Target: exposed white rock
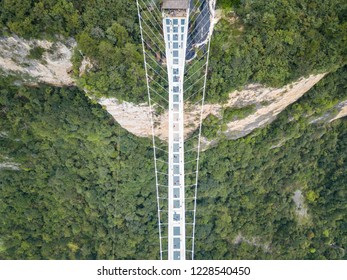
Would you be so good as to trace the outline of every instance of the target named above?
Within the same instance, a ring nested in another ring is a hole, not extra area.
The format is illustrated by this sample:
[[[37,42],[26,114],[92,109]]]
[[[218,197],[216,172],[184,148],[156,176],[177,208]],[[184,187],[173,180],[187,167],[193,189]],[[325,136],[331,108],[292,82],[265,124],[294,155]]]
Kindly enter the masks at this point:
[[[152,132],[151,123],[150,119],[151,115],[149,106],[147,104],[137,105],[128,102],[124,102],[120,103],[114,98],[102,98],[97,101],[113,116],[113,117],[121,126],[130,132],[137,136],[144,137],[149,137]]]
[[[3,162],[5,163],[0,163],[0,170],[5,169],[9,170],[18,171],[20,170],[20,165],[18,163],[10,162]]]
[[[273,149],[278,148],[284,145],[288,139],[285,138],[281,140],[276,144],[270,147],[270,149]]]
[[[80,77],[91,69],[93,68],[93,64],[90,59],[91,58],[85,57],[83,57],[83,59],[81,63],[81,65],[79,69],[79,77]]]
[[[289,105],[295,102],[301,97],[325,76],[325,74],[320,74],[318,75],[312,75],[307,78],[303,78],[296,82],[279,89],[271,88],[266,88],[259,85],[252,85],[243,91],[235,92],[234,98],[230,98],[227,106],[232,107],[237,104],[243,103],[244,105],[255,104],[257,108],[256,112],[245,118],[240,120],[233,121],[227,124],[228,128],[225,134],[232,139],[241,137],[251,133],[254,129],[265,126],[274,120],[280,112],[281,112]]]
[[[227,130],[222,132],[230,139],[235,139],[247,135],[255,129],[271,123],[281,111],[298,99],[324,77],[324,73],[301,79],[294,83],[278,89],[274,88],[267,88],[261,85],[252,84],[247,86],[242,90],[230,93],[228,102],[222,105],[218,104],[205,104],[201,115],[201,109],[200,105],[185,104],[185,134],[186,138],[199,127],[200,114],[204,120],[210,114],[221,117],[221,110],[230,107],[242,107],[254,104],[257,110],[245,118],[227,123]],[[71,39],[65,43],[60,42],[54,43],[43,40],[27,40],[14,36],[0,38],[0,69],[6,73],[13,73],[20,74],[26,82],[41,82],[59,86],[73,85],[74,81],[68,73],[72,68],[71,58],[76,42]],[[150,137],[152,132],[150,108],[145,104],[136,105],[128,102],[121,103],[114,99],[103,98],[98,100],[123,128],[140,137]],[[155,135],[165,141],[168,134],[168,112],[154,117],[155,127]],[[38,46],[46,49],[40,61],[28,58],[31,49]],[[343,102],[339,108],[340,112],[333,120],[347,115],[347,104]],[[81,66],[80,73],[87,71],[93,65],[90,60],[84,59]],[[204,140],[204,145],[213,145],[218,142]],[[219,16],[214,18],[214,23],[218,20]],[[216,1],[211,0],[210,7]]]
[[[241,107],[253,104],[256,106],[256,111],[246,118],[228,123],[227,130],[223,132],[229,138],[234,139],[245,136],[250,133],[255,129],[266,125],[272,122],[281,111],[298,99],[324,77],[324,74],[314,75],[307,78],[303,78],[294,83],[278,89],[274,88],[267,88],[261,85],[248,85],[243,90],[232,92],[227,103],[223,105],[217,104],[205,104],[202,113],[203,120],[210,114],[220,117],[221,109],[229,107]],[[150,109],[146,104],[136,105],[126,102],[118,103],[116,99],[110,99],[104,98],[99,101],[121,126],[137,136],[143,137],[147,137],[151,136],[152,132],[150,116]],[[194,131],[198,128],[200,117],[201,107],[197,105],[185,104],[185,134],[186,138]],[[157,124],[155,130],[155,135],[163,140],[167,140],[168,130],[168,113],[164,112],[162,115],[155,117],[154,122]],[[207,144],[213,144],[216,142],[210,142]]]
[[[344,117],[347,116],[347,100],[344,101],[339,103],[336,107],[339,111],[339,112],[334,118],[330,120],[330,122]]]
[[[0,38],[0,69],[6,73],[20,75],[24,81],[32,83],[40,82],[58,86],[74,85],[74,82],[69,73],[72,67],[71,58],[73,49],[76,45],[76,42],[72,39],[67,40],[65,43],[59,42],[51,42],[44,40],[27,40],[14,36],[9,37],[4,37]],[[42,58],[38,60],[29,58],[30,50],[35,47],[40,47],[45,49]]]
[[[329,110],[327,111],[322,115],[318,117],[316,117],[309,122],[310,124],[317,123],[322,123],[331,122],[333,121],[344,117],[347,116],[347,100],[345,100],[340,102],[332,108],[334,110]],[[336,112],[337,110],[337,114]]]
[[[250,239],[243,236],[242,233],[239,233],[236,237],[233,242],[235,244],[239,244],[243,242],[244,242],[248,244],[256,247],[260,247],[264,249],[263,250],[267,252],[271,251],[270,246],[270,244],[261,242],[259,238],[255,237],[253,237]]]
[[[297,190],[294,192],[293,199],[293,200],[296,206],[296,214],[300,217],[298,218],[303,218],[307,217],[308,213],[307,212],[307,208],[304,203],[304,198],[301,190]]]
[[[0,131],[0,137],[5,138],[9,137],[8,136],[8,133],[4,131]]]

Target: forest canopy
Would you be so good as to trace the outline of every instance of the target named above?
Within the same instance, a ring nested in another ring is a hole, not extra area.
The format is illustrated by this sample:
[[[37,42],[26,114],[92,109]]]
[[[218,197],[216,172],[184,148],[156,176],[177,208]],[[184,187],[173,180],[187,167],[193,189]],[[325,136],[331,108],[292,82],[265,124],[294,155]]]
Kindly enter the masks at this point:
[[[0,246],[0,259],[155,259],[159,257],[159,247],[152,143],[149,139],[136,137],[120,127],[102,107],[87,97],[82,88],[99,96],[114,96],[121,100],[141,102],[146,100],[143,65],[135,1],[115,0],[0,0],[0,31],[3,36],[17,35],[28,39],[35,38],[59,40],[63,37],[74,37],[79,44],[73,58],[75,75],[84,56],[91,58],[95,65],[91,71],[77,79],[79,87],[67,87],[59,88],[40,84],[33,86],[24,85],[15,78],[0,76]],[[208,102],[224,102],[231,91],[253,81],[276,87],[312,73],[329,72],[317,85],[279,115],[278,119],[271,124],[237,140],[221,139],[218,146],[201,153],[197,208],[196,259],[347,259],[347,200],[347,123],[345,118],[329,122],[321,121],[322,117],[335,114],[336,106],[347,99],[347,75],[346,60],[347,4],[345,0],[309,1],[287,0],[270,1],[258,0],[225,1],[219,0],[216,4],[226,12],[216,27],[212,40],[207,96]],[[254,112],[254,108],[250,107],[224,111],[226,119],[233,120]],[[203,128],[207,137],[215,138],[219,119],[210,117]],[[299,216],[293,196],[298,192],[308,213]],[[43,52],[38,48],[30,52],[31,58],[39,58]]]
[[[254,1],[244,0],[235,9],[235,13],[229,13],[221,19],[215,30],[212,42],[210,73],[210,81],[208,91],[208,97],[210,101],[217,102],[225,101],[232,90],[250,82],[256,82],[275,87],[281,86],[299,78],[310,74],[328,72],[333,71],[346,64],[347,50],[347,2],[343,0],[332,0],[324,1],[312,0],[308,1],[288,0],[268,1],[264,0]]]
[[[137,138],[119,127],[101,107],[92,103],[76,88],[62,89],[45,86],[37,88],[11,86],[12,81],[0,79],[0,125],[2,132],[0,139],[1,157],[18,164],[20,170],[4,169],[0,170],[0,259],[156,259],[159,255],[154,179],[153,153],[149,139]],[[199,183],[196,241],[196,259],[346,259],[345,245],[347,241],[346,223],[347,125],[346,119],[338,120],[331,123],[311,123],[312,119],[326,113],[337,100],[346,98],[347,77],[345,68],[326,77],[298,102],[286,109],[274,123],[243,138],[230,141],[224,140],[217,147],[202,153]],[[308,210],[307,217],[297,216],[293,197],[295,191],[301,191]]]
[[[217,25],[213,36],[209,72],[207,100],[211,102],[224,102],[231,91],[250,82],[257,82],[270,86],[281,86],[300,77],[319,72],[332,72],[346,63],[347,27],[347,4],[345,0],[311,1],[288,0],[268,1],[264,0],[252,1],[248,0],[236,1],[228,1],[218,0],[216,8],[224,8],[224,14]],[[136,1],[114,0],[87,1],[67,0],[25,0],[21,1],[11,0],[0,0],[0,30],[4,35],[17,34],[26,38],[40,38],[57,39],[58,35],[77,38],[79,52],[75,53],[74,61],[76,74],[83,55],[95,60],[95,68],[79,78],[79,85],[98,96],[113,96],[123,100],[141,102],[146,101],[142,53],[140,46],[140,34],[137,16]]]

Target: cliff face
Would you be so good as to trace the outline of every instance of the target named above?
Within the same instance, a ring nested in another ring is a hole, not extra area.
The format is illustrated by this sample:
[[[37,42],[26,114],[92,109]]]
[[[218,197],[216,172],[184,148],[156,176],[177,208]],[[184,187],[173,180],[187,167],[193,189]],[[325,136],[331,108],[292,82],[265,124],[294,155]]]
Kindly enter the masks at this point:
[[[76,46],[76,42],[72,39],[65,42],[51,42],[44,40],[27,40],[14,36],[0,38],[0,73],[11,74],[21,78],[24,82],[34,84],[39,82],[59,86],[74,85],[74,81],[69,73],[72,69],[71,57],[73,48]]]
[[[330,121],[330,122],[340,118],[342,118],[346,116],[347,116],[347,100],[341,102],[336,106],[336,110],[337,109],[339,113],[333,118]]]
[[[12,170],[16,171],[20,170],[20,165],[13,160],[8,157],[3,155],[0,149],[0,171],[3,170]],[[8,133],[4,131],[0,131],[0,141],[2,137],[3,138],[7,138],[8,137]]]
[[[242,108],[250,105],[254,105],[256,109],[253,113],[244,118],[234,121],[228,122],[226,130],[222,132],[230,139],[236,139],[251,133],[254,129],[265,126],[273,121],[279,113],[302,96],[324,77],[324,73],[319,75],[313,75],[307,78],[303,78],[294,83],[278,89],[274,88],[267,88],[261,85],[248,85],[243,90],[230,93],[228,102],[222,105],[216,104],[205,104],[203,111],[203,119],[210,115],[221,116],[221,111],[230,108]],[[150,109],[146,104],[136,105],[126,102],[122,103],[118,103],[116,99],[105,99],[99,100],[99,103],[126,129],[137,136],[144,137],[148,137],[152,134],[150,119]],[[185,125],[185,135],[187,137],[199,127],[200,107],[186,104]],[[168,113],[164,112],[163,114],[157,117],[154,121],[159,124],[156,128],[156,136],[165,141],[167,140],[168,130],[167,124],[168,120]],[[209,143],[206,139],[204,142]]]
[[[14,162],[3,162],[1,163],[0,164],[0,170],[5,169],[9,170],[18,171],[20,170],[19,164]]]
[[[72,38],[66,42],[52,42],[41,40],[26,40],[14,36],[10,37],[0,38],[0,75],[15,75],[24,82],[34,84],[39,82],[59,86],[70,86],[76,84],[70,74],[72,66],[71,60],[73,48],[77,45]],[[209,114],[221,118],[223,110],[236,108],[241,109],[247,106],[252,106],[256,109],[245,117],[228,122],[220,134],[224,134],[228,139],[236,139],[251,133],[254,129],[265,126],[273,121],[279,113],[302,96],[324,77],[324,73],[300,79],[291,84],[281,88],[267,88],[261,85],[252,84],[245,86],[243,90],[230,93],[228,102],[224,104],[205,104],[202,116],[204,120]],[[114,98],[103,98],[98,101],[114,118],[123,128],[140,137],[150,137],[152,133],[150,118],[150,109],[146,103],[138,105],[127,102],[120,103]],[[186,103],[185,135],[187,137],[198,128],[200,116],[200,107]],[[154,119],[157,124],[155,128],[156,136],[165,141],[167,140],[168,129],[167,125],[169,113],[165,112]],[[339,113],[332,118],[327,117],[324,121],[332,121],[347,115],[347,101],[341,101],[336,107]],[[217,142],[204,139],[203,143],[208,146]],[[39,58],[35,57],[38,47],[40,51]]]

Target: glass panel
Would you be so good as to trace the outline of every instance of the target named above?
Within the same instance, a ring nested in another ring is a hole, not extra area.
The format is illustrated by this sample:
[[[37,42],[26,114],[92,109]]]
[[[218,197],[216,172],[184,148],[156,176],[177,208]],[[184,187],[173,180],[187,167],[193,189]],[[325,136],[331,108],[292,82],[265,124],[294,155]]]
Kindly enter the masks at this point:
[[[173,203],[173,207],[176,208],[180,208],[180,200],[174,200]]]
[[[173,110],[176,112],[180,111],[179,110],[179,105],[177,104],[173,104]]]
[[[176,260],[180,260],[180,251],[174,251],[174,254],[173,259]]]
[[[178,27],[173,27],[173,33],[178,33]]]
[[[173,78],[173,82],[179,82],[179,76],[174,76]]]
[[[173,235],[177,235],[175,236],[180,235],[180,227],[174,227],[173,230]]]
[[[178,75],[179,73],[179,69],[178,68],[174,68],[173,70],[173,74]],[[176,44],[175,42],[174,44]]]
[[[173,49],[178,49],[179,47],[178,43],[176,42],[174,43],[173,44]]]
[[[179,64],[179,60],[177,59],[173,59],[173,64],[177,64],[175,65]]]
[[[174,165],[173,169],[173,173],[176,175],[180,174],[179,173],[179,165]]]
[[[173,57],[177,58],[179,55],[179,51],[173,51]]]
[[[177,94],[173,95],[173,102],[179,102],[179,95],[175,95]],[[174,121],[178,121],[178,119],[174,119]]]
[[[184,25],[185,23],[185,19],[181,19],[181,24]]]
[[[178,34],[174,34],[173,37],[173,41],[178,41]],[[182,40],[183,40],[183,39],[182,38]]]
[[[180,249],[180,238],[175,238],[173,239],[174,249]]]
[[[180,177],[178,176],[173,176],[174,184],[174,186],[179,186],[180,182]]]
[[[173,19],[173,23],[174,25],[178,25],[178,19]]]
[[[167,32],[170,33],[170,27],[167,27]]]
[[[179,91],[179,87],[178,86],[174,86],[173,88],[173,92],[176,93],[180,92]]]
[[[170,19],[166,19],[166,23],[168,26],[171,22],[171,20]]]
[[[181,27],[181,33],[184,33],[184,27]]]
[[[179,151],[179,145],[180,144],[177,143],[173,144],[173,151],[174,153],[178,153]]]
[[[173,162],[175,163],[179,163],[179,155],[174,155],[173,158]],[[178,144],[177,143],[177,145],[178,145]]]
[[[178,188],[174,188],[173,190],[174,198],[180,198],[180,189]],[[176,215],[180,216],[177,214],[176,214]]]

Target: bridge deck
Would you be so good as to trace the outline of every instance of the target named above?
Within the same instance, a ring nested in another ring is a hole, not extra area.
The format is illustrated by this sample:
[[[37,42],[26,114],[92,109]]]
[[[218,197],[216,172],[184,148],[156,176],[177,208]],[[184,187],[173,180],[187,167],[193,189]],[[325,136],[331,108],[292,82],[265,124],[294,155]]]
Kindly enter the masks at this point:
[[[168,260],[184,260],[186,257],[185,230],[185,193],[184,170],[184,115],[183,92],[183,85],[185,66],[186,47],[188,23],[188,15],[184,18],[180,17],[173,17],[164,13],[163,26],[166,50],[168,78],[169,84],[169,177],[168,183],[169,187],[168,197],[169,201],[168,218]]]

